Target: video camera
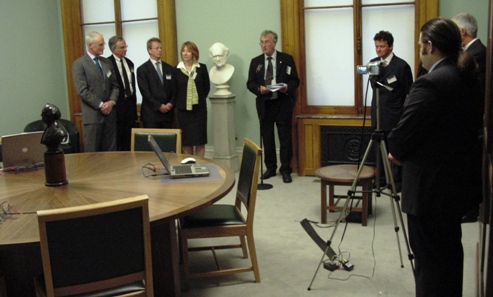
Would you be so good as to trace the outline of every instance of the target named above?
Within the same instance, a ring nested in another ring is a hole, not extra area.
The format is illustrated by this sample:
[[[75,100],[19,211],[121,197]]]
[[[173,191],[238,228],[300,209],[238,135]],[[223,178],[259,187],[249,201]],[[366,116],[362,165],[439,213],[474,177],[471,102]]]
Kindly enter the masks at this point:
[[[373,62],[369,62],[368,64],[364,65],[358,65],[357,68],[357,73],[360,74],[378,75],[382,75],[384,71],[384,67],[386,67],[387,63],[383,61],[375,61]]]

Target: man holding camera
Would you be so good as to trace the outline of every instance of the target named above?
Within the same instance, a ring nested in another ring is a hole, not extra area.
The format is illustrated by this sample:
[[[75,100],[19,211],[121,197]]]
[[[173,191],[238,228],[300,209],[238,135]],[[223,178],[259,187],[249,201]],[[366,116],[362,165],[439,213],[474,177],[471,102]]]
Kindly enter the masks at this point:
[[[377,88],[379,88],[379,99],[378,106],[380,113],[379,122],[381,131],[387,136],[396,125],[403,111],[404,102],[412,84],[413,80],[411,69],[407,62],[393,54],[393,45],[394,39],[391,33],[387,31],[380,31],[374,37],[375,49],[378,56],[369,62],[381,62],[382,67],[380,67],[381,71],[378,76],[370,76],[370,80],[373,91],[373,97],[371,105],[371,112],[372,128],[377,129]],[[377,166],[380,177],[380,186],[386,186],[385,180],[385,176],[381,161],[380,153],[378,151],[377,158]],[[399,166],[393,166],[393,174],[398,192],[400,191],[401,170]],[[383,85],[387,87],[381,87],[377,82]]]

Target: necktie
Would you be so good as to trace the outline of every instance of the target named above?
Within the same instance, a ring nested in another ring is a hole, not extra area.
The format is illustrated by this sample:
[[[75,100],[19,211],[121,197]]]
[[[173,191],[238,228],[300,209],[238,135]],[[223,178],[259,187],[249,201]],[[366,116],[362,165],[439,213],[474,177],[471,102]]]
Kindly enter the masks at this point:
[[[99,57],[96,57],[94,58],[95,64],[97,67],[100,73],[102,74],[103,72],[102,68],[99,62]]]
[[[124,82],[125,92],[125,97],[130,97],[131,95],[131,88],[127,74],[127,71],[123,62],[123,59],[120,59],[121,66],[122,70],[122,74]]]
[[[268,60],[268,64],[266,72],[265,83],[266,87],[267,86],[272,84],[273,76],[273,72],[272,57],[268,57],[267,60]]]
[[[160,61],[159,61],[154,65],[156,65],[156,69],[162,83],[163,83],[163,77],[160,67],[159,68]]]

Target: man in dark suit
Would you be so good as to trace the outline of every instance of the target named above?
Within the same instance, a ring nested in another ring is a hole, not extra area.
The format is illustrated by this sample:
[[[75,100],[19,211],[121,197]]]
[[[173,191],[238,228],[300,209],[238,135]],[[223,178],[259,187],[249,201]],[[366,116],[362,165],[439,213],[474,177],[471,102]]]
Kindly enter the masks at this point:
[[[129,151],[131,143],[131,128],[136,127],[137,115],[135,84],[134,66],[133,62],[126,57],[127,49],[127,45],[122,36],[114,36],[109,39],[108,45],[113,54],[108,57],[112,64],[115,70],[116,76],[119,86],[119,94],[118,105],[116,105],[117,121],[117,150],[122,151]]]
[[[161,41],[157,38],[150,38],[147,43],[147,48],[150,58],[149,60],[137,68],[137,78],[139,89],[142,95],[141,115],[141,119],[145,128],[172,128],[174,119],[173,112],[174,100],[172,93],[174,78],[172,75],[173,67],[165,62],[161,60],[162,46]]]
[[[460,31],[452,20],[441,18],[435,18],[425,23],[421,29],[419,40],[421,62],[428,73],[416,79],[406,100],[403,115],[388,137],[390,161],[403,166],[402,209],[407,215],[409,242],[414,255],[415,267],[416,296],[462,296],[463,272],[463,251],[461,239],[461,218],[465,210],[477,204],[480,197],[469,197],[470,184],[477,176],[474,162],[475,156],[469,152],[477,150],[477,128],[482,119],[480,108],[482,100],[481,95],[481,87],[477,76],[475,63],[471,56],[461,51]]]
[[[413,78],[411,69],[407,62],[393,54],[393,45],[394,39],[391,33],[387,31],[379,31],[374,37],[375,49],[378,56],[369,62],[382,62],[385,67],[380,67],[382,73],[377,76],[371,76],[370,80],[373,91],[373,96],[371,104],[371,117],[373,130],[378,128],[377,120],[379,120],[379,126],[381,131],[386,135],[395,127],[403,111],[403,104],[413,82]],[[380,186],[384,186],[391,183],[385,181],[385,176],[381,161],[380,152],[377,152],[377,166],[380,178]],[[397,191],[400,191],[401,185],[401,168],[395,165],[392,169],[393,178],[396,184]],[[377,87],[379,91],[379,97],[378,106],[380,113],[379,119],[377,119]],[[377,82],[387,86],[382,88]],[[390,86],[391,90],[386,88]]]
[[[483,92],[485,87],[486,63],[486,48],[477,37],[477,22],[473,15],[466,13],[462,13],[457,15],[452,19],[460,29],[463,49],[472,55],[478,66],[478,74]],[[479,205],[478,205],[464,215],[462,219],[462,223],[476,222],[479,215]],[[472,184],[470,195],[483,195],[482,190],[481,179],[478,179],[478,183]],[[481,157],[482,159],[482,151],[478,151],[478,168],[482,167]],[[482,126],[478,127],[479,135],[478,140],[481,144],[483,140],[482,134]],[[485,200],[485,209],[489,210],[488,200]],[[482,108],[484,111],[484,104]],[[484,92],[483,97],[484,99]]]
[[[261,136],[263,141],[265,156],[265,163],[267,170],[263,173],[262,178],[267,179],[276,175],[277,165],[276,151],[274,129],[274,124],[276,125],[280,144],[280,154],[281,164],[280,171],[282,175],[283,182],[288,183],[292,182],[291,174],[292,170],[290,165],[293,153],[291,136],[292,130],[292,116],[296,95],[296,90],[300,83],[293,57],[288,54],[277,51],[275,48],[278,38],[277,33],[267,30],[261,33],[260,40],[260,44],[263,54],[252,59],[250,64],[247,85],[248,90],[256,95],[256,104],[258,115],[260,122]],[[277,85],[275,84],[281,84],[279,89],[269,89],[268,87]]]
[[[81,100],[82,114],[84,126],[84,140],[85,152],[106,151],[111,151],[116,150],[116,112],[114,108],[118,101],[119,89],[114,69],[110,61],[102,56],[105,44],[103,36],[96,32],[91,32],[86,37],[87,53],[73,62],[72,71],[75,88]]]

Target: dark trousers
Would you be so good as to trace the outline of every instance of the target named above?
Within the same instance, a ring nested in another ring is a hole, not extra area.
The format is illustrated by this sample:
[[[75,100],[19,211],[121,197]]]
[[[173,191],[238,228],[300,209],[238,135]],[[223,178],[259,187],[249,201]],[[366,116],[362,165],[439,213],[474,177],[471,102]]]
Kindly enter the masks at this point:
[[[464,256],[461,238],[461,215],[448,215],[432,214],[424,216],[415,216],[407,214],[410,246],[415,257],[415,271],[416,293],[416,297],[458,297],[462,296]]]
[[[119,100],[116,106],[117,116],[117,150],[122,151],[130,151],[131,141],[131,129],[137,126],[135,120],[135,102],[128,100]]]
[[[172,128],[173,124],[173,122],[171,121],[163,121],[159,122],[143,122],[143,127],[146,128]]]
[[[277,163],[275,139],[275,125],[277,128],[280,146],[280,157],[281,165],[280,172],[285,172],[290,174],[292,171],[290,165],[293,153],[292,152],[292,145],[291,132],[292,128],[291,115],[282,115],[280,111],[280,104],[287,104],[280,99],[273,100],[267,100],[265,103],[265,111],[264,118],[260,121],[263,143],[265,159],[264,162],[268,170],[277,170]]]

